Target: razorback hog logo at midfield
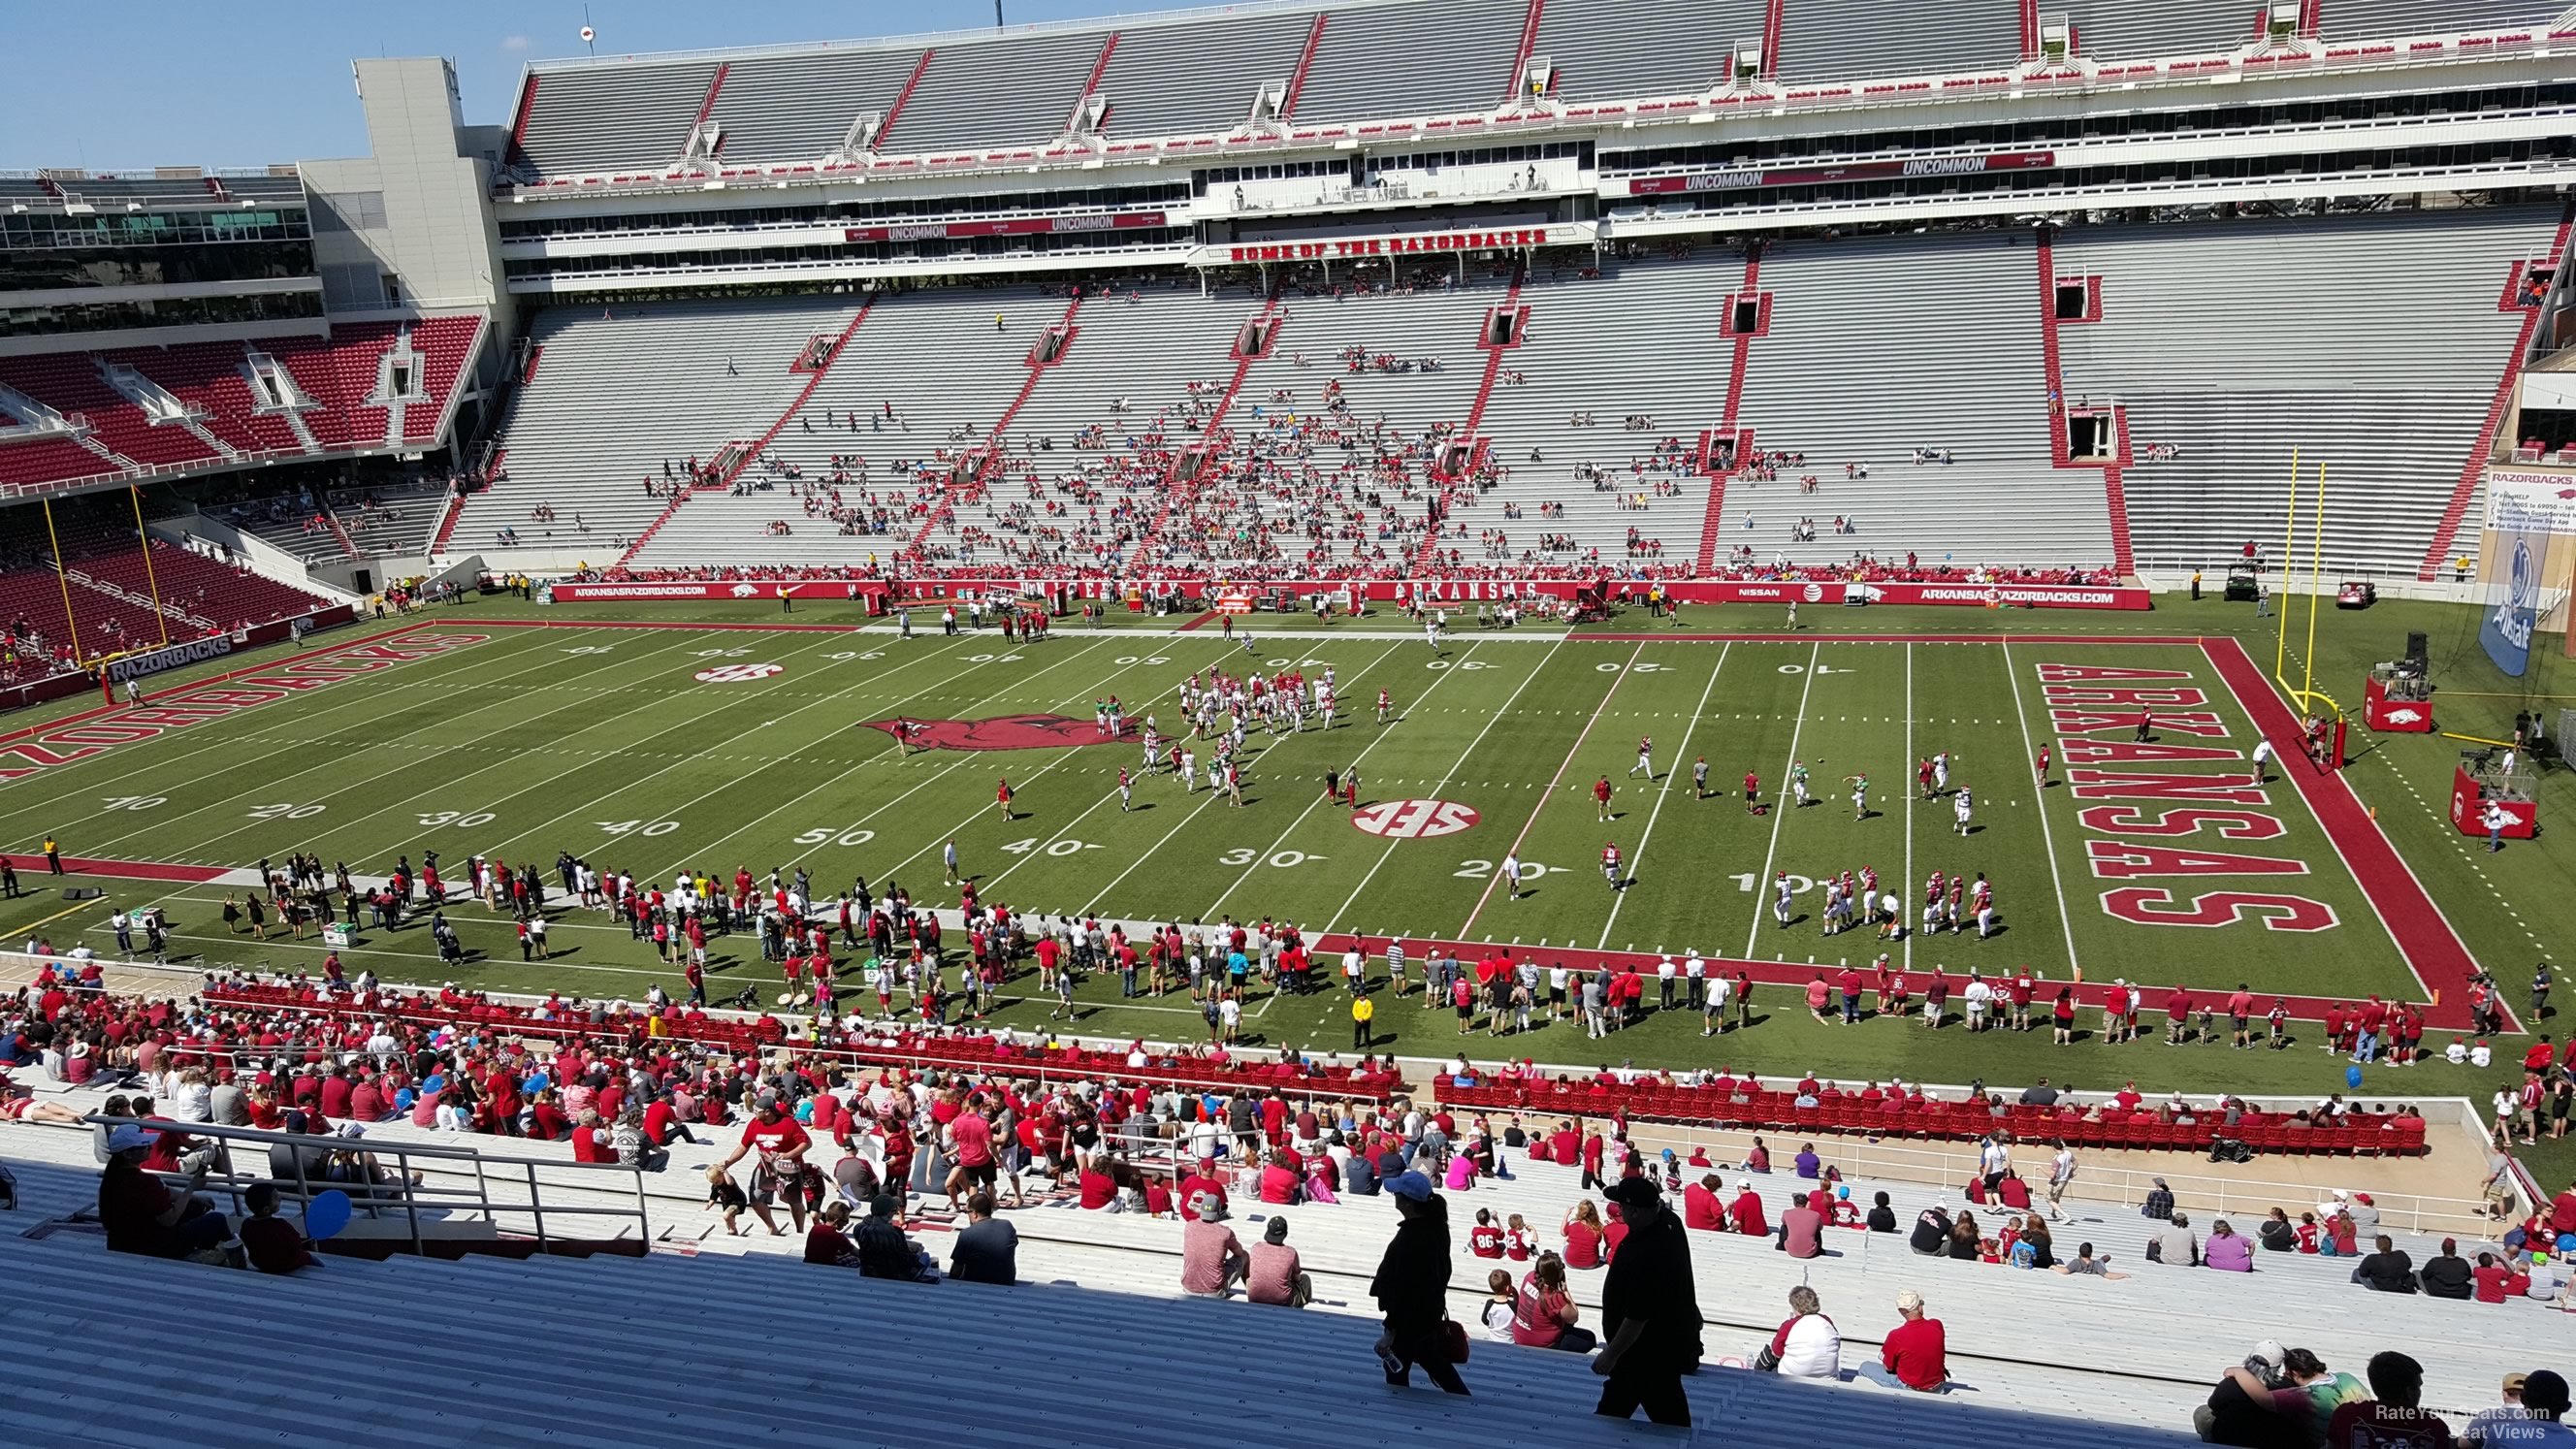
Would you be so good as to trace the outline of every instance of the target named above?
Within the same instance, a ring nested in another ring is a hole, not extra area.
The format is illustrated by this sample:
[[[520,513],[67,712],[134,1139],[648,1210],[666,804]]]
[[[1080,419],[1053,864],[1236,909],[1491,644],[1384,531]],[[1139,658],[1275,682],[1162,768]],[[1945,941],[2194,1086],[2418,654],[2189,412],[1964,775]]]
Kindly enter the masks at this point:
[[[981,751],[1062,748],[1118,742],[1116,738],[1101,732],[1093,722],[1055,714],[1016,714],[977,720],[892,719],[869,722],[866,727],[883,731],[910,747]],[[1122,733],[1133,733],[1131,724]]]

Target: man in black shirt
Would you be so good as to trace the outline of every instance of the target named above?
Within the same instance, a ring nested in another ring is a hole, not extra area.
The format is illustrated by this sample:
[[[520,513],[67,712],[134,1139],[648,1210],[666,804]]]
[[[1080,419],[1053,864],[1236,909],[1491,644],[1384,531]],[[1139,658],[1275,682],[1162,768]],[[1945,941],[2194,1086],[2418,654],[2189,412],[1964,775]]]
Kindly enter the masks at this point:
[[[1603,1282],[1602,1297],[1604,1345],[1592,1368],[1606,1380],[1595,1413],[1625,1420],[1642,1406],[1653,1423],[1687,1427],[1692,1422],[1681,1376],[1700,1360],[1700,1324],[1684,1224],[1664,1203],[1661,1189],[1649,1178],[1641,1176],[1620,1180],[1604,1194],[1619,1207],[1629,1231]]]
[[[2383,1234],[2374,1239],[2376,1251],[2362,1258],[2351,1279],[2376,1291],[2398,1293],[2412,1293],[2417,1290],[2409,1254],[2394,1249],[2392,1240]]]
[[[1893,1212],[1888,1194],[1882,1191],[1875,1194],[1874,1203],[1866,1218],[1867,1229],[1872,1232],[1893,1234],[1896,1230],[1896,1218]]]
[[[2424,1292],[2428,1295],[2452,1299],[2467,1300],[2473,1296],[2470,1264],[2458,1255],[2455,1239],[2444,1238],[2439,1255],[2420,1270],[2419,1279]]]
[[[1946,1254],[1952,1223],[1943,1205],[1937,1204],[1922,1211],[1910,1235],[1909,1245],[1916,1254],[1927,1256],[1942,1256]]]

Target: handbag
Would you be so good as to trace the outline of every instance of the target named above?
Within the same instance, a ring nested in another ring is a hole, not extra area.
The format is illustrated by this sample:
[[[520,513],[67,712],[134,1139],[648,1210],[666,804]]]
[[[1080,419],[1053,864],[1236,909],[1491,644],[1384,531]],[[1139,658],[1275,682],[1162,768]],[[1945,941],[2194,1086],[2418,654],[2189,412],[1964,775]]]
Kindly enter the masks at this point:
[[[1463,1364],[1469,1362],[1470,1340],[1463,1325],[1454,1320],[1443,1320],[1441,1327],[1441,1333],[1447,1361],[1452,1364]]]

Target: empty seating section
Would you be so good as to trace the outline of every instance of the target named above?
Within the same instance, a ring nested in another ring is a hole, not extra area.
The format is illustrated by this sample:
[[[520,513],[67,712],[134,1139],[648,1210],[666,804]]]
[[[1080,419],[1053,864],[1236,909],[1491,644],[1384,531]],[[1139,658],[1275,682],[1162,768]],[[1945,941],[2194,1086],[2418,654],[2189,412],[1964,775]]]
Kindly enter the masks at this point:
[[[278,496],[235,505],[210,507],[207,515],[256,537],[308,565],[345,559],[349,551],[308,495],[301,497]]]
[[[981,495],[957,506],[955,540],[960,563],[1102,567],[1124,560],[1161,514],[1174,465],[1184,449],[1205,440],[1204,428],[1233,375],[1232,343],[1260,304],[1242,296],[1203,298],[1184,277],[1148,289],[1119,290],[1085,303],[1077,318],[1078,336],[1061,363],[1045,372],[1004,435],[1010,459]],[[931,535],[933,546],[952,542],[944,527]]]
[[[73,441],[56,436],[16,442],[0,441],[0,486],[30,486],[115,474],[123,471],[117,463]]]
[[[1502,477],[1495,486],[1453,513],[1446,543],[1465,563],[1687,568],[1695,562],[1710,484],[1689,465],[1703,431],[1721,424],[1733,344],[1713,334],[1726,295],[1741,286],[1741,257],[1715,251],[1686,261],[1631,263],[1598,279],[1542,281],[1525,287],[1520,300],[1532,311],[1526,341],[1503,356],[1504,376],[1490,397],[1480,423]],[[1502,536],[1492,547],[1479,547],[1489,533]]]
[[[2244,538],[2276,543],[2293,448],[2306,470],[2325,465],[2330,495],[2368,506],[2328,507],[2323,546],[2330,567],[2413,570],[2443,516],[2507,366],[2521,316],[2497,309],[2513,262],[2545,255],[2559,214],[2555,208],[2497,208],[2326,218],[2079,228],[2059,234],[2053,250],[2057,277],[2100,276],[2102,321],[2060,327],[2061,376],[2069,402],[2115,403],[2126,412],[2129,445],[2139,461],[2123,475],[2134,549],[2143,567],[2188,568],[2210,561],[2213,544]]]
[[[2091,59],[2128,59],[2231,51],[2256,40],[2259,7],[2239,0],[2068,0],[2063,8],[2073,32],[2074,51]],[[2043,12],[2057,8],[2044,0]]]
[[[2012,67],[2022,56],[2019,10],[2010,0],[1975,0],[1967,5],[1926,7],[1903,0],[1786,0],[1777,56],[1770,58],[1774,73],[1786,83],[1797,84],[1871,76],[1926,75]]]
[[[529,545],[555,540],[611,554],[624,547],[669,506],[669,490],[686,484],[685,464],[693,457],[704,466],[729,442],[757,440],[777,421],[804,386],[807,375],[790,370],[813,334],[839,335],[858,304],[845,298],[628,303],[598,310],[568,306],[538,314],[530,335],[545,357],[534,381],[523,389],[504,434],[507,476],[467,502],[449,544],[458,552],[502,546],[505,530]],[[553,508],[551,522],[533,511]]]
[[[716,70],[715,61],[596,67],[576,66],[536,73],[537,96],[516,142],[528,168],[543,176],[607,173],[663,167],[679,159]]]
[[[0,361],[0,382],[65,412],[85,415],[93,426],[95,440],[137,464],[149,466],[211,461],[220,455],[178,422],[157,424],[104,380],[92,355],[83,352],[23,357]]]
[[[1737,426],[1753,429],[1760,453],[1804,453],[1803,465],[1782,463],[1774,479],[1731,478],[1726,484],[1718,563],[1745,547],[1763,564],[1782,554],[1801,564],[1831,564],[1865,551],[1888,563],[1913,550],[1929,565],[2021,564],[2095,567],[2112,559],[2107,501],[2098,470],[2053,468],[2036,256],[2031,238],[2018,232],[1793,242],[1763,253],[1758,285],[1773,298],[1767,334],[1753,341]],[[1790,531],[1801,520],[1813,520],[1814,541],[1793,542]],[[1913,463],[1916,449],[1945,451],[1951,462]],[[1857,525],[1851,534],[1832,530],[1837,515]]]
[[[450,495],[444,487],[431,486],[406,490],[372,489],[334,491],[325,500],[332,513],[361,555],[425,555]]]
[[[1109,103],[1103,130],[1116,139],[1231,132],[1249,117],[1257,88],[1274,83],[1284,87],[1293,75],[1312,24],[1311,14],[1292,12],[1180,24],[1133,27],[1122,30],[1098,91]]]
[[[366,401],[379,393],[384,356],[391,350],[400,329],[395,323],[368,323],[335,328],[328,347],[280,350],[272,354],[287,370],[300,390],[323,406],[305,416],[306,425],[324,448],[367,448],[384,446],[389,423],[386,407]]]
[[[237,452],[299,451],[300,443],[291,426],[277,413],[260,414],[245,370],[247,351],[239,342],[119,351],[109,355],[111,361],[131,367],[195,408],[202,409],[201,425]],[[273,354],[285,350],[283,343],[272,343]]]
[[[1549,0],[1542,14],[1534,55],[1549,60],[1554,68],[1553,96],[1580,102],[1711,90],[1726,80],[1732,52],[1739,42],[1761,42],[1768,10],[1764,0],[1721,0],[1706,5],[1695,0]]]
[[[1284,323],[1273,351],[1249,369],[1226,427],[1230,445],[1219,475],[1205,481],[1175,509],[1160,536],[1161,557],[1176,562],[1286,561],[1330,569],[1396,570],[1421,538],[1439,436],[1465,422],[1481,380],[1484,355],[1476,346],[1482,315],[1506,295],[1498,278],[1451,286],[1449,269],[1431,263],[1415,275],[1423,290],[1311,295],[1292,286],[1283,297]],[[1387,280],[1373,266],[1365,274],[1382,288]]]
[[[481,328],[480,316],[454,316],[426,319],[412,324],[409,331],[412,347],[420,359],[420,377],[416,385],[423,397],[404,408],[403,433],[406,442],[425,443],[434,441]]]
[[[1107,36],[1107,32],[1076,32],[1027,36],[937,50],[890,132],[885,147],[912,153],[1041,145],[1064,132]]]
[[[887,296],[874,305],[799,413],[740,475],[733,495],[706,492],[691,498],[629,563],[636,569],[724,564],[860,564],[871,550],[882,559],[908,546],[943,499],[953,461],[984,443],[1027,379],[1026,357],[1041,331],[1061,318],[1065,302],[1032,286],[940,288]],[[837,488],[855,534],[843,540],[828,493]],[[820,488],[817,511],[808,513],[799,484]]]
[[[864,112],[888,113],[922,55],[918,48],[876,49],[747,58],[730,62],[712,116],[723,129],[716,153],[719,167],[766,163],[816,163],[841,147],[855,119]]]
[[[2326,39],[2336,41],[2404,36],[2486,32],[2517,27],[2545,25],[2567,10],[2564,0],[2329,0],[2320,9],[2320,28]]]
[[[1501,105],[1515,82],[1510,73],[1528,8],[1525,0],[1421,0],[1415,3],[1331,12],[1292,117],[1301,124],[1392,119],[1430,114],[1488,111]]]

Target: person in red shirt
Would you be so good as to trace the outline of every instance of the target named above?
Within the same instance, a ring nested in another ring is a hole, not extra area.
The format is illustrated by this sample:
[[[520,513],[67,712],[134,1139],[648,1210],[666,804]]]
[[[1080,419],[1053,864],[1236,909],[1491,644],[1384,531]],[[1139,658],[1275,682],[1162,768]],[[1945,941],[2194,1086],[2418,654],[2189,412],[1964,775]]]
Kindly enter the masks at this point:
[[[1729,1215],[1737,1233],[1748,1236],[1768,1236],[1769,1229],[1762,1200],[1754,1190],[1749,1179],[1738,1179],[1737,1195],[1729,1209]]]
[[[2474,1285],[2473,1295],[2476,1301],[2491,1304],[2503,1304],[2511,1297],[2517,1297],[2528,1290],[2529,1279],[2501,1262],[2490,1252],[2480,1252],[2470,1276]]]
[[[1686,1229],[1723,1232],[1727,1226],[1723,1207],[1717,1192],[1723,1182],[1716,1174],[1710,1173],[1684,1189],[1684,1222]]]
[[[1469,1234],[1471,1254],[1480,1258],[1499,1259],[1504,1255],[1504,1232],[1494,1221],[1491,1210],[1478,1208],[1474,1225]]]
[[[1756,773],[1748,771],[1742,781],[1744,803],[1748,813],[1761,815],[1759,779]]]
[[[2180,1045],[2185,1041],[2188,1019],[2193,1007],[2193,999],[2183,987],[2177,985],[2169,996],[2167,1006],[2169,1021],[2167,1045]]]
[[[1192,1173],[1182,1179],[1177,1199],[1182,1217],[1188,1221],[1196,1221],[1195,1205],[1202,1194],[1213,1194],[1220,1208],[1226,1205],[1227,1195],[1222,1184],[1214,1175],[1216,1163],[1214,1158],[1202,1158]]]
[[[577,1163],[593,1165],[614,1165],[619,1160],[596,1111],[585,1109],[572,1134],[573,1159]]]
[[[1884,1337],[1880,1362],[1862,1365],[1856,1376],[1889,1387],[1929,1393],[1947,1393],[1946,1334],[1941,1321],[1927,1317],[1922,1297],[1910,1289],[1898,1294],[1897,1305],[1902,1321]]]
[[[810,1198],[820,1198],[821,1172],[804,1160],[812,1141],[800,1125],[788,1114],[774,1095],[764,1094],[745,1126],[738,1145],[720,1164],[728,1169],[751,1153],[758,1152],[749,1194],[752,1211],[775,1236],[784,1235],[769,1212],[773,1200],[784,1191],[795,1230],[803,1232]]]
[[[1614,818],[1609,807],[1613,788],[1604,774],[1596,782],[1593,791],[1596,801],[1598,821],[1608,821]]]

